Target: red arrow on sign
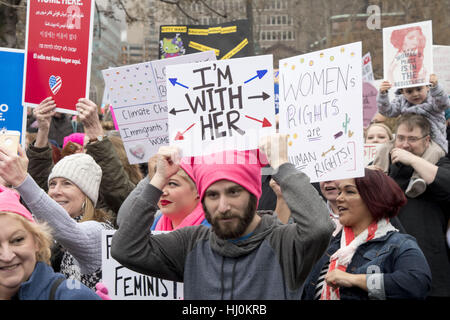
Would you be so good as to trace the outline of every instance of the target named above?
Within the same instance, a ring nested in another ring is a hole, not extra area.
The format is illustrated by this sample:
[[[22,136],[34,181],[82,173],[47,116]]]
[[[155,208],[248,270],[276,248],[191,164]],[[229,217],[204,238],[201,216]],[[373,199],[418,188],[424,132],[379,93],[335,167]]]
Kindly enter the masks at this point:
[[[262,127],[264,128],[265,127],[271,127],[272,125],[265,117],[263,120],[259,120],[255,118],[245,115],[245,117],[246,117],[252,120],[262,123]]]
[[[175,141],[180,140],[184,140],[184,134],[192,128],[195,124],[194,122],[193,124],[188,127],[183,133],[179,132],[176,134]]]

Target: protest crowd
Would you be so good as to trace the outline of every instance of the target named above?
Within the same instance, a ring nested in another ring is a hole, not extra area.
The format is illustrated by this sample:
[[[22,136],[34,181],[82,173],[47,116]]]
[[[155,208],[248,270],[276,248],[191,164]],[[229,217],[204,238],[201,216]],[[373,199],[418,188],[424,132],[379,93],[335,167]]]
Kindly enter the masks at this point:
[[[436,75],[427,73],[426,85],[397,87],[390,79],[385,79],[377,89],[377,112],[363,129],[364,143],[377,145],[377,153],[363,169],[363,175],[316,182],[290,161],[289,150],[293,137],[280,130],[261,138],[257,147],[247,150],[229,149],[197,155],[185,155],[178,146],[167,143],[138,163],[130,164],[119,127],[115,125],[113,108],[82,97],[76,102],[74,115],[60,111],[53,95],[43,98],[34,108],[27,108],[25,147],[19,145],[16,153],[0,144],[0,300],[110,300],[117,290],[107,285],[102,267],[103,233],[113,231],[109,254],[122,266],[140,274],[183,284],[183,300],[294,300],[441,299],[450,297],[450,159],[449,155],[450,109],[449,95]],[[227,132],[240,132],[230,114]]]

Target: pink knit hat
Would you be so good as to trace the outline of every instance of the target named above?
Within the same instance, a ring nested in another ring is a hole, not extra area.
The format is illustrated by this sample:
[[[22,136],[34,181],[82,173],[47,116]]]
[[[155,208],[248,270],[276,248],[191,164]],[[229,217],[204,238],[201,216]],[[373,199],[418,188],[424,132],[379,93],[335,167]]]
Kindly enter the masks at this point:
[[[264,158],[260,159],[261,156],[258,150],[251,150],[243,151],[231,150],[200,157],[193,158],[192,163],[193,171],[200,198],[203,199],[205,192],[209,186],[220,180],[226,180],[231,181],[240,185],[255,196],[259,200],[262,192],[261,187],[261,169],[264,165]]]
[[[69,141],[76,143],[82,146],[84,146],[84,141],[85,133],[73,133],[69,135],[65,137],[64,136],[63,145],[63,149]]]
[[[0,186],[0,212],[7,212],[19,214],[28,220],[34,223],[34,220],[31,214],[19,201],[20,197],[17,193],[1,185]]]

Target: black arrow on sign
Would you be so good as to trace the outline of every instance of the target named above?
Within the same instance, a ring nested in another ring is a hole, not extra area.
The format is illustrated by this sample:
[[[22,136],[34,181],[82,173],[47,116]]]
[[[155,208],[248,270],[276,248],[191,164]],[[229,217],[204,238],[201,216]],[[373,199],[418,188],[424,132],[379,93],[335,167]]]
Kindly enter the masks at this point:
[[[175,110],[175,108],[171,108],[173,109],[168,112],[174,115],[176,115],[176,113],[188,111],[190,110],[188,109]]]
[[[262,92],[262,95],[256,96],[252,96],[247,98],[250,99],[257,99],[262,98],[263,100],[263,101],[270,97],[270,95],[266,94],[268,93]]]

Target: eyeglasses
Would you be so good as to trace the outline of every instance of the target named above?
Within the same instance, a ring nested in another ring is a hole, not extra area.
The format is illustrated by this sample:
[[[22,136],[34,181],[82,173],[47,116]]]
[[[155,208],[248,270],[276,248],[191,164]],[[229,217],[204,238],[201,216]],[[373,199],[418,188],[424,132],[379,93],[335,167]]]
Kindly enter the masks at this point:
[[[400,135],[396,135],[396,141],[401,142],[401,143],[405,141],[406,140],[409,144],[413,144],[424,138],[428,136],[429,135],[427,135],[420,137],[409,136],[407,137]]]

